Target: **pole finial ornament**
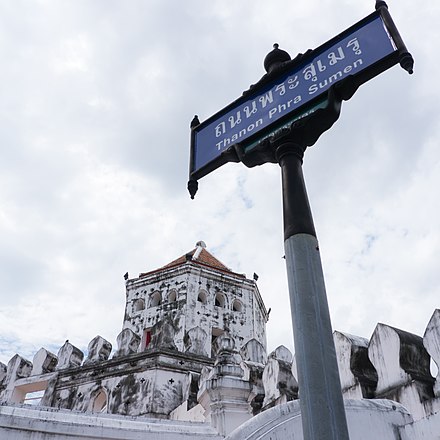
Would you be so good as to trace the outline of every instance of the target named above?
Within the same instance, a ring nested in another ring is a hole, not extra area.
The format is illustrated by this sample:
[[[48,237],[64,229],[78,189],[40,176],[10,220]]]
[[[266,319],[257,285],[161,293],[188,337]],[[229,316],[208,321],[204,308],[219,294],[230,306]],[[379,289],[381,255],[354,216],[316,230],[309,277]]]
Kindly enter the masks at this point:
[[[283,63],[291,60],[290,55],[286,51],[279,49],[279,44],[274,42],[272,51],[268,53],[264,60],[264,67],[267,73],[271,72]]]

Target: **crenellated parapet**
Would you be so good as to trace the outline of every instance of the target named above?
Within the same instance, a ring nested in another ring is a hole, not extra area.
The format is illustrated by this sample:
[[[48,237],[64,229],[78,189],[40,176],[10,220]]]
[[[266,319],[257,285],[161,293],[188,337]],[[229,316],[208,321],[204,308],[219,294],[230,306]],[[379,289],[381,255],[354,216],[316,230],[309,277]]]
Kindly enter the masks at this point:
[[[336,331],[333,333],[342,389],[344,398],[360,399],[365,398],[373,398],[375,393],[378,379],[376,371],[368,356],[368,348],[369,340],[365,338],[360,337]]]
[[[267,362],[267,354],[265,348],[255,339],[251,339],[239,350],[243,360],[241,366],[243,370],[243,379],[250,382],[251,390],[248,400],[253,415],[257,414],[261,411],[265,394],[263,383],[263,374],[264,368]]]
[[[54,354],[43,348],[41,348],[35,355],[32,362],[33,366],[30,376],[37,376],[45,374],[54,372],[57,366],[58,362],[58,357]]]
[[[187,331],[184,338],[185,350],[186,353],[191,353],[199,355],[208,356],[208,353],[206,349],[206,342],[208,338],[207,332],[200,327],[196,326]]]
[[[409,409],[413,416],[418,419],[426,415],[423,406],[424,402],[433,398],[433,390],[434,380],[430,373],[430,357],[424,346],[422,337],[382,324],[378,324],[371,338],[368,349],[370,359],[378,374],[378,381],[375,394],[375,398],[385,398],[399,402]]]
[[[112,350],[112,344],[108,341],[102,337],[98,335],[89,342],[88,347],[88,355],[85,361],[84,360],[84,365],[95,364],[108,360]]]
[[[440,398],[440,310],[436,309],[431,318],[425,331],[423,339],[423,343],[427,351],[436,365],[437,367],[437,374],[435,382],[433,389],[435,397]]]
[[[64,344],[60,349],[58,353],[58,361],[57,370],[67,369],[68,368],[73,368],[77,367],[81,365],[84,358],[84,353],[78,348],[73,345],[67,340]]]
[[[265,394],[263,405],[263,410],[267,409],[273,406],[284,403],[298,398],[298,383],[292,372],[293,360],[293,355],[285,346],[280,346],[268,356],[268,360],[264,368],[262,377]]]
[[[22,399],[22,390],[15,388],[15,383],[21,379],[29,377],[31,373],[32,369],[32,363],[28,360],[16,354],[9,361],[7,366],[6,375],[3,380],[3,385],[4,389],[0,395],[0,401],[3,401],[15,403],[19,403]]]
[[[43,392],[40,405],[86,412],[105,412],[114,414],[210,422],[221,434],[226,435],[235,427],[258,414],[300,398],[294,356],[286,347],[280,346],[267,355],[265,347],[255,337],[246,341],[237,349],[236,342],[227,329],[214,339],[216,355],[213,359],[206,350],[207,332],[199,326],[191,327],[183,337],[184,350],[178,350],[173,343],[177,328],[175,320],[162,320],[152,331],[152,341],[144,351],[139,352],[140,337],[129,328],[124,328],[117,338],[117,346],[113,355],[111,343],[99,335],[93,338],[88,345],[87,355],[67,340],[56,355],[43,348],[36,353],[32,362],[16,354],[6,365],[0,363],[0,401],[10,403],[26,403],[28,394]],[[377,325],[370,339],[335,331],[334,339],[344,399],[390,401],[403,405],[411,416],[411,427],[407,426],[404,432],[430,433],[440,431],[440,372],[433,377],[429,368],[440,363],[440,310],[435,310],[422,337],[381,323]]]
[[[3,385],[6,378],[7,372],[7,366],[4,364],[0,362],[0,392],[2,389]]]
[[[118,347],[113,357],[115,358],[120,357],[126,356],[137,352],[138,350],[141,338],[130,329],[126,328],[121,331],[117,337],[117,345]]]
[[[381,323],[377,325],[370,339],[367,339],[338,332],[334,333],[335,344],[344,398],[388,399],[401,404],[409,411],[413,420],[411,426],[405,427],[405,432],[411,433],[405,439],[425,435],[420,438],[432,438],[432,432],[440,433],[440,374],[438,370],[440,362],[440,310],[436,309],[433,314],[428,324],[423,337]],[[431,364],[437,365],[437,374],[435,378],[431,375]]]

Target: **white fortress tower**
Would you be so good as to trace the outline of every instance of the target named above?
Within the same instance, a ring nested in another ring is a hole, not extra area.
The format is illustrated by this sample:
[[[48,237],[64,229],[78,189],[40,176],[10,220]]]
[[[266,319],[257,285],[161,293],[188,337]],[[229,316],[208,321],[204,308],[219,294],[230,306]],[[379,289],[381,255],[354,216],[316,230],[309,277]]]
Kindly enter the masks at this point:
[[[235,343],[235,349],[240,350],[250,339],[256,339],[266,350],[266,337],[265,326],[268,319],[268,315],[255,281],[247,279],[245,275],[233,272],[206,250],[205,242],[199,241],[193,250],[159,269],[140,274],[138,278],[126,280],[126,304],[123,328],[131,330],[142,339],[137,351],[143,351],[155,347],[174,349],[184,353],[192,353],[213,358],[217,353],[216,338],[227,330]]]
[[[193,250],[159,269],[140,274],[138,278],[130,279],[126,276],[126,302],[123,327],[117,338],[117,348],[112,354],[112,344],[101,336],[95,336],[88,345],[87,356],[67,340],[56,355],[42,348],[31,362],[17,355],[6,365],[0,364],[0,402],[19,404],[30,402],[36,392],[39,397],[39,406],[89,413],[99,413],[156,419],[181,420],[203,423],[211,419],[224,419],[225,409],[234,416],[233,426],[237,426],[262,408],[264,394],[261,381],[264,364],[267,360],[265,328],[268,316],[255,281],[232,271],[207,251],[205,243],[200,241]],[[240,364],[245,361],[257,363],[245,371],[255,379],[255,386],[247,379],[242,378],[244,371]],[[227,374],[234,378],[223,383],[216,382],[213,376]],[[214,410],[221,400],[223,410],[217,415]],[[213,382],[219,385],[212,389]]]

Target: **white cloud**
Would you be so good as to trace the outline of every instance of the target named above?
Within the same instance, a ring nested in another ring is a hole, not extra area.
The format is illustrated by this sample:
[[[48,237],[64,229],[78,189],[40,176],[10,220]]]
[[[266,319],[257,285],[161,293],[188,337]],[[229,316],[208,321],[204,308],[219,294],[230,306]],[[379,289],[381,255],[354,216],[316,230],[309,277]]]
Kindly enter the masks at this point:
[[[85,73],[90,70],[90,62],[94,54],[93,53],[89,39],[86,34],[79,34],[72,38],[69,38],[59,42],[53,61],[54,69],[56,73],[61,74],[69,72],[76,72]]]

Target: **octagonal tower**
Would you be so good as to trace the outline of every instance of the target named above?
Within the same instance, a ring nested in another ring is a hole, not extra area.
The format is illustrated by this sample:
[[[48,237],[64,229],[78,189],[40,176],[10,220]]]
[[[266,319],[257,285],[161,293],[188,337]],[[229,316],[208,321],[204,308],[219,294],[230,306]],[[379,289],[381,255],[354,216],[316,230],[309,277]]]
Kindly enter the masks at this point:
[[[216,338],[227,329],[234,340],[238,350],[250,340],[255,339],[266,348],[266,337],[265,326],[268,319],[268,314],[255,281],[246,278],[244,274],[235,273],[207,251],[205,243],[200,241],[193,250],[162,267],[152,271],[140,274],[138,278],[130,279],[126,281],[126,304],[123,328],[129,328],[141,338],[140,351],[161,348],[165,348],[212,357],[216,354]]]

